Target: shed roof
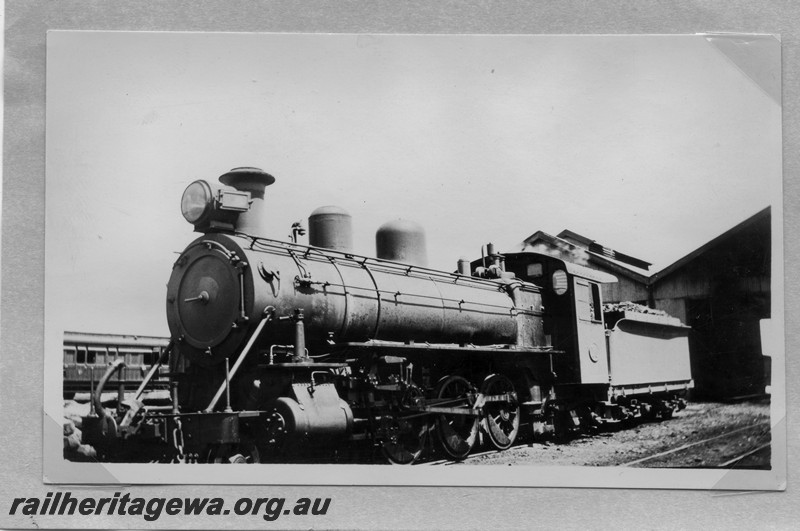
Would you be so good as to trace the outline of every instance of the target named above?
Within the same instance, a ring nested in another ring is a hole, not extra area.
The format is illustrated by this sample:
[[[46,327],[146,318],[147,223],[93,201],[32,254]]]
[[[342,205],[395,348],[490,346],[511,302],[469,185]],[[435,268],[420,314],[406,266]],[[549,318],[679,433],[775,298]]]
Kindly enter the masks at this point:
[[[632,266],[638,269],[648,270],[652,263],[646,261],[620,252],[605,246],[596,241],[567,229],[557,235],[557,237],[567,240],[574,240],[591,252],[601,255],[613,260]]]
[[[745,230],[746,230],[759,223],[765,222],[769,223],[771,219],[771,207],[768,206],[742,222],[688,254],[678,260],[650,277],[648,283],[653,284],[661,280],[679,270],[687,264],[707,252],[711,249],[721,244]]]
[[[594,242],[585,237],[565,230],[561,232],[559,236],[553,236],[542,231],[537,231],[523,241],[519,246],[521,251],[527,251],[537,243],[541,242],[559,251],[559,255],[573,254],[578,262],[588,262],[607,269],[617,275],[622,276],[639,283],[646,284],[648,279],[647,271],[612,258],[607,253],[596,252],[588,248],[577,245],[560,236],[571,237],[577,241],[582,241]],[[648,262],[640,261],[648,266]]]
[[[583,278],[601,283],[614,283],[618,282],[617,277],[608,273],[581,265],[564,259],[547,254],[538,252],[523,251],[518,253],[510,253],[508,254],[519,256],[530,256],[535,257],[540,256],[545,257],[549,260],[557,262],[570,274]]]
[[[525,251],[536,243],[541,242],[567,254],[572,253],[579,259],[575,261],[586,261],[605,268],[615,274],[646,285],[651,285],[665,278],[708,251],[745,230],[761,222],[769,222],[771,214],[771,207],[766,207],[749,218],[743,221],[655,274],[649,275],[645,268],[636,267],[631,263],[640,263],[650,267],[650,263],[614,251],[606,252],[604,247],[598,252],[596,241],[566,229],[562,231],[556,237],[542,231],[537,231],[525,239],[520,246],[520,250]],[[628,259],[626,263],[618,258]],[[585,252],[585,256],[580,255]]]

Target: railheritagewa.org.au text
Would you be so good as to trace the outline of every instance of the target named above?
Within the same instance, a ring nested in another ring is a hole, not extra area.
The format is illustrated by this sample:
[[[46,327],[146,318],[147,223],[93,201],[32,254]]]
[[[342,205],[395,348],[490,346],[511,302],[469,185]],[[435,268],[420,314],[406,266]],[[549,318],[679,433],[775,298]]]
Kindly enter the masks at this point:
[[[244,516],[260,516],[267,521],[274,521],[283,515],[299,516],[325,515],[330,508],[331,498],[299,498],[293,502],[283,498],[242,497],[229,506],[222,497],[137,497],[127,493],[115,492],[112,497],[75,497],[70,491],[47,492],[46,497],[21,497],[12,499],[9,514],[34,515],[131,515],[140,516],[147,521],[157,521],[162,515],[175,516],[233,515]]]

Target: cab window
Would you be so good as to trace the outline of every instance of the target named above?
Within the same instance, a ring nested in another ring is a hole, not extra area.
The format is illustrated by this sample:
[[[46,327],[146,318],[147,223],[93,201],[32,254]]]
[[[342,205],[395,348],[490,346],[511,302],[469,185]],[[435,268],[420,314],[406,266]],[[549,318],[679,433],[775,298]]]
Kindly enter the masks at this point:
[[[576,297],[577,311],[579,319],[586,321],[597,322],[602,322],[602,307],[600,293],[600,287],[598,284],[576,279],[575,288],[576,286]]]
[[[592,321],[599,322],[602,320],[602,306],[600,294],[600,286],[595,283],[590,283],[591,291],[591,317]]]

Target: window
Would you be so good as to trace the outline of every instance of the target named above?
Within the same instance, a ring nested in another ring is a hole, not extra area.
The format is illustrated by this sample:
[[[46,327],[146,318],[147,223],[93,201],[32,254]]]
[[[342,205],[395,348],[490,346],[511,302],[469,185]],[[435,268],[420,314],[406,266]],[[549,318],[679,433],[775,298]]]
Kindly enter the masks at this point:
[[[533,278],[537,278],[543,276],[543,268],[541,263],[532,263],[527,265],[526,272],[528,277]]]
[[[579,319],[586,321],[591,320],[591,304],[588,284],[584,280],[576,278],[575,285],[575,293],[577,314]]]
[[[87,363],[91,364],[95,363],[95,352],[87,349],[86,347],[77,347],[76,363]]]
[[[582,280],[576,280],[576,300],[578,316],[581,320],[587,321],[598,322],[602,322],[602,308],[600,292],[600,287],[597,283],[592,283]]]
[[[595,283],[591,283],[591,296],[590,309],[591,317],[592,321],[598,322],[602,321],[602,307],[600,293],[600,286]]]

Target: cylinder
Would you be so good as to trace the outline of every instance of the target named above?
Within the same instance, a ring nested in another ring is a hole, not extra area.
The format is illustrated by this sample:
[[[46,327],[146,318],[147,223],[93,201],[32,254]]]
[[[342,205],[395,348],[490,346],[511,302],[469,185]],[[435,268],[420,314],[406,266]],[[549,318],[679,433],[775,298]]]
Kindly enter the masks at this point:
[[[315,209],[308,218],[309,234],[309,245],[344,252],[352,252],[353,248],[352,225],[352,218],[346,210],[336,206],[325,206]]]
[[[421,225],[409,220],[397,219],[383,224],[376,233],[376,256],[380,259],[393,261],[427,268],[426,238],[424,230]]]

